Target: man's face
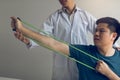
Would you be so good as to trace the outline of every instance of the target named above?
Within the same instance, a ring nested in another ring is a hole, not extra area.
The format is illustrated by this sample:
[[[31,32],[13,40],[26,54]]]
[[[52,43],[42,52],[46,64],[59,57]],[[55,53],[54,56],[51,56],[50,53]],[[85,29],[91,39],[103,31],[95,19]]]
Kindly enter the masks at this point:
[[[64,7],[67,7],[71,5],[71,3],[74,3],[74,0],[59,0],[60,4]]]
[[[111,33],[110,29],[108,28],[108,24],[106,23],[99,23],[97,26],[96,30],[94,34],[94,44],[97,46],[105,46],[111,44],[113,44],[113,42],[116,36],[114,34],[116,33]]]

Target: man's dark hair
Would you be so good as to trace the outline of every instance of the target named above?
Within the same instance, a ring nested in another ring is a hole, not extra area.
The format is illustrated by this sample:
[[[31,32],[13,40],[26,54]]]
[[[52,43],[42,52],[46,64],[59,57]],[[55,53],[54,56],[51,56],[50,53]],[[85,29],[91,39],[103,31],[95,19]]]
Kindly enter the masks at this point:
[[[120,25],[119,21],[114,18],[110,17],[105,17],[98,19],[96,22],[97,26],[99,23],[107,23],[108,24],[108,28],[109,28],[111,32],[116,32],[117,34],[116,40],[115,38],[113,45],[115,42],[116,42],[120,35]]]

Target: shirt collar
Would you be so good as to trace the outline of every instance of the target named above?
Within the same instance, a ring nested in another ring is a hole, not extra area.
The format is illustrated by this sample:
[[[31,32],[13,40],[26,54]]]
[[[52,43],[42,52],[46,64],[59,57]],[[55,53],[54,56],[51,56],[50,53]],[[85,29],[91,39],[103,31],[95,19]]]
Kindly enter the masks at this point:
[[[69,13],[66,11],[69,11],[65,8],[61,8],[58,12],[60,13],[64,12]],[[73,9],[73,13],[77,12],[77,11],[81,10],[81,9],[75,6],[74,11]]]

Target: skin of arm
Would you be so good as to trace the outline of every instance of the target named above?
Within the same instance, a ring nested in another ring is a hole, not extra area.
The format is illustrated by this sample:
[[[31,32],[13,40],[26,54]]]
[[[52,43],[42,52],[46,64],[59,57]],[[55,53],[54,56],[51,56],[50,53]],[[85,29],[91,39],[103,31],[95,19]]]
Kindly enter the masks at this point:
[[[16,31],[21,33],[26,37],[33,39],[42,44],[44,45],[40,45],[44,47],[47,46],[51,49],[55,51],[60,52],[66,55],[69,55],[69,46],[66,44],[58,41],[54,39],[47,36],[42,35],[38,33],[26,28],[22,25],[21,21],[20,21],[16,18],[15,17],[11,17],[12,22],[11,20],[11,26],[13,29],[16,28]]]
[[[116,75],[109,67],[104,61],[100,60],[97,62],[96,69],[97,71],[109,78],[109,80],[120,80],[119,76]]]

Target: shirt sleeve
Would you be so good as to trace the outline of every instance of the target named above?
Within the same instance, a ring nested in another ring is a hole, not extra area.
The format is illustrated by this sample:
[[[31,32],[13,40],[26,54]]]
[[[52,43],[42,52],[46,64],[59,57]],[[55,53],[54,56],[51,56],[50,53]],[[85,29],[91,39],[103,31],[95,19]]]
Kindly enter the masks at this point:
[[[52,37],[53,33],[53,26],[54,22],[53,24],[54,20],[53,22],[54,16],[52,15],[50,15],[46,21],[42,24],[42,29],[40,30],[44,31],[39,33],[43,35],[44,35],[48,36],[46,35],[51,35]],[[30,38],[30,44],[28,45],[26,45],[28,49],[34,48],[39,46],[39,44],[38,44],[32,40]]]
[[[72,45],[68,47],[70,48],[69,49],[70,55],[68,55],[72,58],[76,58],[74,59],[79,60],[85,56],[85,53],[89,53],[86,51],[90,51],[88,50],[89,48],[89,46],[83,45]]]
[[[42,28],[45,33],[45,35],[53,35],[54,31],[53,33],[54,29],[54,16],[52,15],[50,16],[49,17],[42,25]]]
[[[30,44],[28,45],[26,45],[28,49],[31,49],[39,46],[37,43],[30,39]]]
[[[97,25],[96,24],[96,18],[86,11],[85,12],[86,18],[88,22],[88,31],[93,34],[94,34],[95,29]]]

